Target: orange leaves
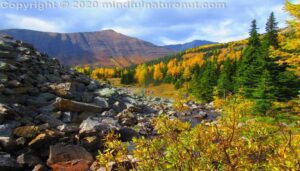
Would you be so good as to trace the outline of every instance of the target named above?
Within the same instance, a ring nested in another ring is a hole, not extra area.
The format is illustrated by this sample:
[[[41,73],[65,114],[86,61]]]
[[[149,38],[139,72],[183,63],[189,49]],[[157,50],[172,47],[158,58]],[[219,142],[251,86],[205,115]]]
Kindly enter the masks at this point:
[[[101,79],[108,78],[112,78],[115,73],[115,69],[109,68],[98,68],[94,70],[93,70],[91,74],[92,79]]]
[[[141,64],[140,66],[139,64],[135,70],[135,78],[140,85],[145,85],[146,83],[146,81],[147,77],[146,79],[148,72],[148,68],[145,64]]]
[[[154,65],[153,79],[157,81],[161,81],[162,80],[164,75],[163,76],[163,71],[165,67],[165,65],[162,61],[161,63]]]

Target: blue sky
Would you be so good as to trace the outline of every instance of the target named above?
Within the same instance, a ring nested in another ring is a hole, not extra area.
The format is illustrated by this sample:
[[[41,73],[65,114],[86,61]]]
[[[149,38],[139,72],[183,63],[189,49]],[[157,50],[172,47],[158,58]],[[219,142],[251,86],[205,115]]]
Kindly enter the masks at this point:
[[[30,9],[19,9],[13,8],[14,6],[8,7],[6,2],[42,2],[42,0],[14,0],[10,1],[4,0],[0,0],[0,29],[19,28],[55,32],[78,32],[97,31],[105,29],[111,29],[124,34],[135,37],[160,45],[182,43],[198,39],[215,41],[220,42],[226,42],[246,38],[248,35],[249,26],[252,19],[257,19],[260,33],[264,31],[264,26],[267,18],[272,11],[274,11],[280,27],[284,27],[288,16],[283,9],[284,0],[198,0],[199,2],[226,2],[226,7],[221,9],[214,8],[198,9],[174,8],[169,9],[129,8],[122,9],[112,8],[75,8],[70,7],[66,8]],[[184,1],[193,2],[197,0],[161,0],[165,2],[180,2]],[[69,5],[74,3],[74,1],[69,0]],[[293,0],[293,2],[299,3],[300,0]],[[123,2],[128,0],[115,0]],[[97,0],[100,1],[110,1],[108,0]]]

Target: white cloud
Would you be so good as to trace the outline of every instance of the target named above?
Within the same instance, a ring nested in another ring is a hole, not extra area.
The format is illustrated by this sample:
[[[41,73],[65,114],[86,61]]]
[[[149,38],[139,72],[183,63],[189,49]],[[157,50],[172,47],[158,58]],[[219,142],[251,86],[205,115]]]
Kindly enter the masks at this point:
[[[64,30],[64,23],[56,21],[57,22],[51,21],[47,21],[32,17],[30,17],[19,15],[11,14],[7,14],[6,13],[5,18],[6,16],[8,23],[6,24],[13,28],[17,28],[28,29],[44,31],[55,32],[63,32]]]

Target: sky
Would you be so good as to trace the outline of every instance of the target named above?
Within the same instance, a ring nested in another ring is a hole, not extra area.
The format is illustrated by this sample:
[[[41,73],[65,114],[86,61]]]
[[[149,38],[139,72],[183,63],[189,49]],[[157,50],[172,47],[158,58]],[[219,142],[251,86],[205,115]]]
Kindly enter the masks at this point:
[[[75,1],[69,0],[0,0],[0,29],[9,29],[13,28],[26,29],[51,32],[61,32],[65,33],[76,32],[84,32],[97,31],[111,29],[123,34],[145,40],[158,45],[162,45],[183,43],[195,40],[207,40],[219,42],[226,42],[243,39],[247,37],[251,20],[256,19],[259,27],[259,32],[263,33],[266,21],[271,12],[273,11],[281,29],[286,26],[286,21],[289,17],[283,9],[284,0],[136,0],[132,2],[150,2],[154,4],[153,6],[128,7],[124,5],[128,0],[79,0]],[[104,8],[101,6],[103,2],[122,3],[120,9],[120,4],[116,7]],[[193,3],[198,2],[199,6],[193,6],[193,8],[187,8],[181,5],[188,2]],[[166,3],[169,7],[160,8],[155,5],[159,2]],[[212,5],[217,2],[225,3],[225,6],[217,7]],[[300,0],[292,0],[293,3],[300,3]],[[206,6],[210,4],[210,9]],[[167,2],[174,2],[172,4]]]

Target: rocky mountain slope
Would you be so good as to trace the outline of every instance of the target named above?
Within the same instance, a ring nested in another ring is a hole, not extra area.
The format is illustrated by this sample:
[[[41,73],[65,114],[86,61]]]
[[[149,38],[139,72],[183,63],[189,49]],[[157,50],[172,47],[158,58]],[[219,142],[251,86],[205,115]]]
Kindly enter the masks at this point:
[[[57,58],[65,65],[90,64],[95,64],[108,67],[113,66],[128,66],[141,63],[174,53],[175,51],[162,47],[157,46],[145,41],[127,36],[116,32],[112,30],[107,30],[96,32],[72,33],[52,33],[18,29],[10,29],[8,30],[0,30],[0,33],[8,34],[13,36],[17,39],[33,44],[39,51],[45,52],[51,56]]]
[[[214,110],[209,107],[190,102],[184,105],[190,110],[183,112],[179,112],[174,109],[170,100],[140,96],[131,94],[124,89],[116,89],[93,80],[62,65],[55,59],[51,59],[45,54],[36,51],[32,45],[19,41],[15,41],[11,37],[0,35],[0,42],[0,165],[0,171],[13,170],[28,170],[41,171],[50,169],[55,171],[91,170],[99,169],[95,160],[98,149],[103,150],[102,141],[104,135],[111,130],[120,134],[121,141],[130,141],[134,137],[146,136],[145,137],[156,135],[151,123],[152,118],[160,114],[164,113],[171,117],[179,117],[194,124],[206,119],[210,120],[216,117]]]
[[[205,40],[194,40],[194,41],[182,44],[178,44],[170,45],[162,46],[168,49],[173,50],[177,52],[183,51],[188,49],[193,48],[200,46],[211,44],[215,44],[218,42],[214,42]]]

